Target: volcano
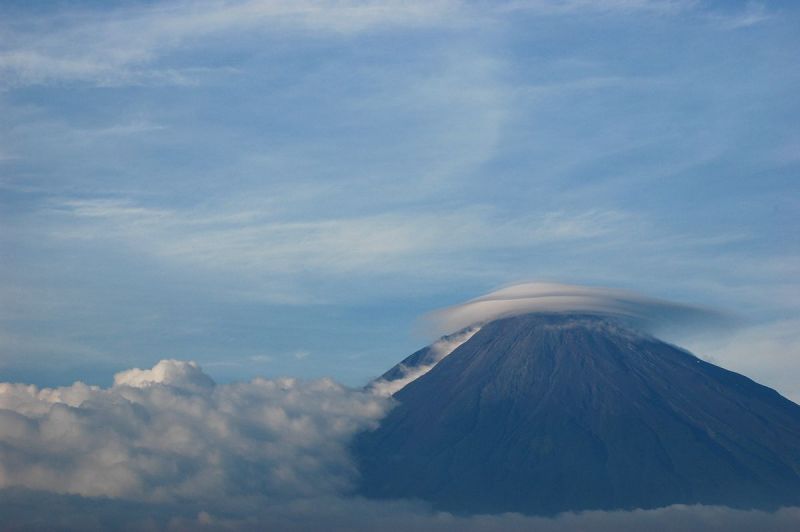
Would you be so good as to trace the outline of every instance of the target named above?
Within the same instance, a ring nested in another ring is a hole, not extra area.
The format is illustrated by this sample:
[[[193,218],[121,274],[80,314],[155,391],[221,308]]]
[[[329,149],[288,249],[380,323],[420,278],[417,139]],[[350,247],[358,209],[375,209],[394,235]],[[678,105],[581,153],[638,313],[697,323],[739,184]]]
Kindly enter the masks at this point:
[[[800,407],[768,387],[704,361],[686,351],[631,328],[613,317],[572,313],[534,313],[494,320],[464,336],[466,340],[420,375],[394,393],[397,404],[375,430],[358,435],[352,447],[361,473],[359,492],[368,498],[406,498],[426,500],[438,509],[461,514],[516,512],[535,515],[551,515],[566,511],[654,508],[675,504],[699,504],[768,509],[800,504]],[[431,347],[413,354],[382,377],[381,383],[403,378],[421,364],[432,365]]]

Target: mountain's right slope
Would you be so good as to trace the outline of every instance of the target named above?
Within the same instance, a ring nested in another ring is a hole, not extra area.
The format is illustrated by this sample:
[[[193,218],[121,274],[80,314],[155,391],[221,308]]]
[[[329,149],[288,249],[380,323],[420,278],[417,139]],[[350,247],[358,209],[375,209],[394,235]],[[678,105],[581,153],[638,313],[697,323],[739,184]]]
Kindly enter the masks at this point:
[[[534,314],[492,321],[424,375],[394,394],[398,404],[376,430],[360,435],[353,446],[362,476],[360,493],[372,498],[422,498],[440,509],[463,513],[517,512],[539,514],[596,509],[652,508],[674,504],[711,504],[750,508],[769,508],[800,503],[800,406],[743,376],[709,364],[680,349],[596,315]]]

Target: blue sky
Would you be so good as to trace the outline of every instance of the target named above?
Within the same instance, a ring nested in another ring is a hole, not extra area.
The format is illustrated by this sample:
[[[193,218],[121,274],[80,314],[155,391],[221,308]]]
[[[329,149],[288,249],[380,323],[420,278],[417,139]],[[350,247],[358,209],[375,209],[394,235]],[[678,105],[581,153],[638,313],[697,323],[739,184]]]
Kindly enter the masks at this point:
[[[196,360],[219,382],[259,375],[331,376],[350,385],[362,384],[428,341],[418,316],[520,280],[545,280],[624,288],[667,299],[714,307],[743,317],[738,330],[672,340],[800,399],[800,98],[800,13],[795,2],[612,1],[346,2],[4,2],[0,8],[0,366],[3,379],[51,385],[80,380],[107,384],[115,372],[169,358]]]

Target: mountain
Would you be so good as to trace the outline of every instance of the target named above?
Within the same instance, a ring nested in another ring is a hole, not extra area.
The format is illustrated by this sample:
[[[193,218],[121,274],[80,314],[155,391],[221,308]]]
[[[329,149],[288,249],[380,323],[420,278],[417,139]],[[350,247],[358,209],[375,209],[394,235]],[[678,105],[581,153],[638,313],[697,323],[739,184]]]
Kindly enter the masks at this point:
[[[432,344],[414,353],[373,381],[368,387],[373,392],[384,396],[393,394],[429,371],[445,357],[462,344],[468,340],[480,329],[474,326],[465,328],[453,334],[444,336]]]
[[[360,493],[369,498],[416,498],[431,502],[435,508],[463,514],[513,512],[548,515],[565,511],[652,508],[681,503],[768,509],[800,503],[800,407],[763,385],[704,361],[686,351],[629,328],[613,318],[588,314],[538,313],[500,319],[484,325],[429,370],[394,393],[397,404],[376,430],[359,434],[352,447],[361,472]],[[429,350],[419,351],[383,376],[384,382],[401,377],[423,361],[430,363]]]

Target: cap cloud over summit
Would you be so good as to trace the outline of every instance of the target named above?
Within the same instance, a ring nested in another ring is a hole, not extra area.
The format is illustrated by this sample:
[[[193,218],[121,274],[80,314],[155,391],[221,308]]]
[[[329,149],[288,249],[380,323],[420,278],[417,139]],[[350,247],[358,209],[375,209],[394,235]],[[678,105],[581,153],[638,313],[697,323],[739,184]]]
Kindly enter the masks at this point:
[[[478,323],[535,312],[568,312],[602,314],[623,319],[645,329],[654,330],[667,326],[692,327],[729,324],[733,321],[731,317],[709,308],[673,302],[641,295],[631,291],[611,288],[544,282],[530,282],[507,286],[461,304],[428,314],[428,319],[441,333],[448,333]]]

